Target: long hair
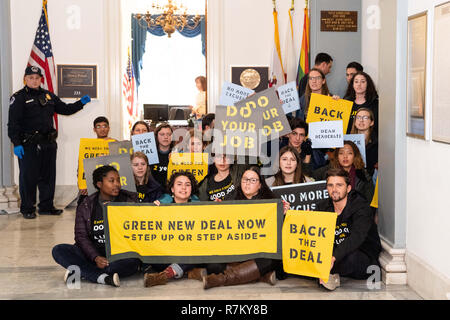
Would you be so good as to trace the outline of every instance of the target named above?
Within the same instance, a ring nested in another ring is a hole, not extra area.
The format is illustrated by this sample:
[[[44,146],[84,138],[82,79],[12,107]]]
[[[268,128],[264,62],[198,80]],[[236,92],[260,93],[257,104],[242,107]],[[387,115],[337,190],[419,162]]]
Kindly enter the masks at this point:
[[[352,148],[354,156],[353,164],[356,170],[357,169],[364,169],[365,165],[358,147],[357,147],[355,143],[351,141],[345,140],[344,142],[344,146],[348,145]],[[339,150],[343,148],[344,147],[340,148],[336,148],[334,152],[334,157],[330,161],[330,168],[341,168],[338,157],[339,153]]]
[[[366,91],[365,94],[365,101],[370,102],[377,98],[378,98],[378,93],[377,93],[375,85],[370,75],[362,71],[355,73],[348,86],[347,91],[344,97],[348,100],[354,101],[356,98],[356,94],[354,88],[354,81],[356,77],[356,76],[361,75],[366,79],[367,85]]]
[[[155,139],[158,150],[159,148],[158,134],[162,129],[166,128],[170,129],[173,134],[173,129],[171,125],[169,123],[165,122],[163,122],[156,128],[154,132],[155,136]],[[172,141],[170,145],[170,149],[172,149],[174,145],[174,141]]]
[[[137,125],[143,125],[147,128],[147,132],[151,132],[150,125],[149,127],[148,123],[142,120],[135,122],[133,126],[132,127],[131,131],[130,136],[133,135],[133,131],[134,131]]]
[[[199,81],[201,84],[202,90],[205,91],[207,90],[207,84],[206,77],[202,76],[199,76],[195,78],[195,82]]]
[[[308,80],[305,92],[305,99],[306,103],[305,110],[305,118],[308,113],[310,99],[312,91],[309,84],[309,74],[313,71],[319,72],[323,80],[326,80],[325,74],[319,69],[317,68],[312,68],[309,72],[308,76]],[[327,85],[327,82],[325,81],[321,88],[321,94],[324,95],[330,95],[329,89]]]
[[[260,169],[258,166],[251,166],[244,170],[239,179],[238,186],[236,190],[236,195],[235,199],[238,200],[248,200],[246,196],[244,194],[242,190],[241,184],[242,178],[246,171],[251,171],[255,172],[258,176],[261,186],[259,190],[257,195],[253,198],[256,199],[275,199],[276,197],[266,183],[264,178],[263,178],[261,174]]]
[[[302,172],[302,161],[298,152],[295,148],[288,145],[282,148],[279,153],[279,159],[287,152],[291,152],[294,156],[296,158],[297,164],[296,169],[294,175],[294,179],[293,183],[296,184],[306,182],[305,178]],[[280,167],[278,171],[274,176],[275,180],[272,186],[280,186],[285,185],[283,174]]]
[[[356,129],[355,121],[356,123],[356,118],[359,112],[364,111],[368,112],[370,117],[371,122],[372,121],[376,121],[375,120],[374,114],[372,110],[368,108],[360,108],[356,113],[352,125],[351,132],[349,133],[353,134],[357,134],[359,133],[357,127]],[[370,142],[371,142],[372,138],[373,130],[374,132],[375,122],[374,125],[370,126],[368,130],[369,130],[369,133],[366,141],[365,142],[366,144]]]
[[[142,159],[146,162],[147,168],[146,172],[144,176],[144,180],[143,183],[144,185],[148,183],[149,177],[151,175],[149,163],[148,158],[143,152],[141,152],[138,151],[133,153],[130,156],[130,161],[133,161],[134,158],[138,158]],[[136,178],[136,176],[134,176],[136,183],[138,182]]]

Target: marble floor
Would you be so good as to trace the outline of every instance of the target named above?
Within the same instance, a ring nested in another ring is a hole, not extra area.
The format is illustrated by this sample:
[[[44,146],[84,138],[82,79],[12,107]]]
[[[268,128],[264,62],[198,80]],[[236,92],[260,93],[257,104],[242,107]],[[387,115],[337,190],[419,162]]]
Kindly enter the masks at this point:
[[[259,283],[229,287],[220,287],[207,290],[203,290],[201,282],[187,279],[173,281],[164,286],[145,288],[143,284],[143,275],[122,279],[120,288],[94,284],[82,281],[79,289],[68,288],[63,281],[65,270],[55,263],[51,255],[51,250],[54,245],[61,243],[73,243],[73,232],[75,216],[75,211],[74,207],[68,207],[61,216],[39,216],[33,220],[24,220],[21,214],[0,215],[0,299],[4,300],[77,299],[89,300],[98,299],[116,299],[127,300],[154,299],[167,300],[171,299],[182,300],[237,300],[266,300],[412,300],[423,299],[406,285],[387,285],[380,283],[379,289],[369,289],[364,281],[358,281],[342,278],[340,288],[333,292],[329,292],[324,289],[318,287],[314,281],[300,278],[289,278],[279,282],[274,287],[264,283]]]

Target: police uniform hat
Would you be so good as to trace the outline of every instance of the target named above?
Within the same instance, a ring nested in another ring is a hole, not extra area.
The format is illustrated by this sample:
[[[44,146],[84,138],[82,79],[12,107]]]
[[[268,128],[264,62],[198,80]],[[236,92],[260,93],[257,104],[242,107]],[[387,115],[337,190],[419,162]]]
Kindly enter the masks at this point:
[[[42,77],[42,73],[40,68],[35,66],[28,66],[25,71],[25,76],[28,75],[37,74]]]

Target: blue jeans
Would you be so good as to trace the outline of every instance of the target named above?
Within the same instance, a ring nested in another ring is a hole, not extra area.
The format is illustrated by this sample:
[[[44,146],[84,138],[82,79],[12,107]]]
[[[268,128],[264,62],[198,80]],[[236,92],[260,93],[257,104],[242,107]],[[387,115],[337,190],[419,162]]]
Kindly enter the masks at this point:
[[[98,268],[95,262],[88,260],[81,249],[77,245],[63,244],[58,244],[52,250],[52,256],[56,262],[66,269],[71,265],[75,265],[79,267],[81,272],[81,277],[96,284],[99,276],[103,274],[113,275],[114,273],[118,273],[119,277],[128,277],[138,272],[141,262],[140,260],[135,258],[125,259],[109,263],[109,266],[103,269]]]

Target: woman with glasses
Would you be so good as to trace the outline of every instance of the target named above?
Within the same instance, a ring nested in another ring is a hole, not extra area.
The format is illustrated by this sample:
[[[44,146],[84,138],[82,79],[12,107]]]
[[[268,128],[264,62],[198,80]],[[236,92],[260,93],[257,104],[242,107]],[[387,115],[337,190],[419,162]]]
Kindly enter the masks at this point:
[[[374,125],[374,129],[378,136],[378,94],[375,87],[374,82],[368,74],[364,72],[357,72],[353,77],[349,84],[347,91],[344,98],[345,99],[353,102],[352,112],[350,118],[348,126],[347,133],[350,133],[356,113],[360,108],[365,108],[369,109],[373,112],[375,124]]]
[[[351,130],[351,134],[364,134],[365,138],[366,156],[366,168],[368,172],[371,176],[373,175],[375,170],[378,166],[378,138],[376,133],[374,129],[375,125],[374,115],[371,109],[365,108],[361,108],[356,112],[353,124]]]
[[[274,270],[279,266],[280,261],[270,259],[258,258],[243,262],[224,264],[207,264],[207,271],[208,275],[203,277],[203,281],[204,289],[221,286],[227,286],[250,283],[258,280],[273,285],[276,283],[276,275]],[[256,166],[252,166],[243,173],[237,188],[235,200],[248,200],[271,199],[276,198],[261,176],[260,168]],[[289,203],[283,201],[284,207],[284,214],[289,208]]]

